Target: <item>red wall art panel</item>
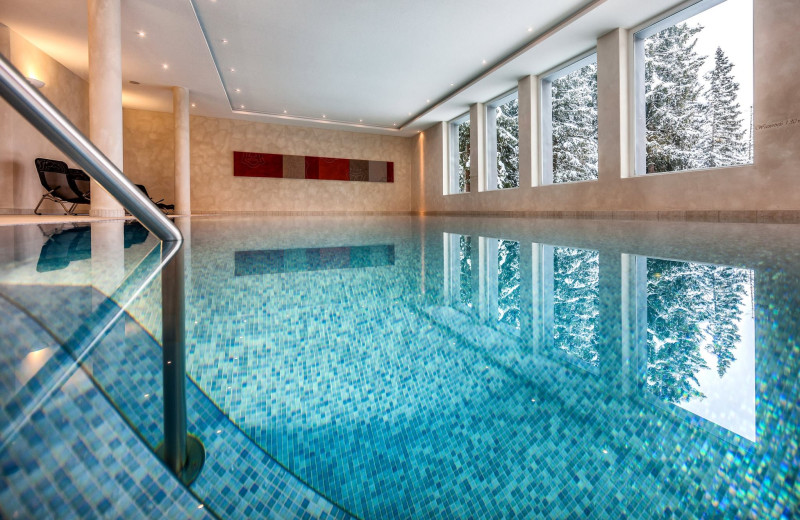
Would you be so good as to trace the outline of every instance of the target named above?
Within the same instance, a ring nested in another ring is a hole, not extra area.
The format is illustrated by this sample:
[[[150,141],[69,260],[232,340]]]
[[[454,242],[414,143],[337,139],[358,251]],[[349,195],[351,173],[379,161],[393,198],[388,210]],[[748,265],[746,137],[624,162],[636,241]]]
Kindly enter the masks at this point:
[[[394,183],[394,162],[287,155],[245,152],[234,151],[234,176],[255,177],[307,179]]]

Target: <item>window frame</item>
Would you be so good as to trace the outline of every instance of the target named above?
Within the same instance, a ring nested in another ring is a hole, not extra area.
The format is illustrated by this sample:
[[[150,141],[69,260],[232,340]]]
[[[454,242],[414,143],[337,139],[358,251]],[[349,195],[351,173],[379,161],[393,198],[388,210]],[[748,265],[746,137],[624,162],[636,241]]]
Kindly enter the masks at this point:
[[[517,186],[506,188],[502,188],[498,187],[497,151],[497,140],[496,109],[501,106],[515,99],[519,100],[519,90],[517,86],[485,103],[486,116],[486,156],[487,160],[486,171],[486,191],[502,191],[512,189],[516,189],[520,187],[519,179]],[[519,150],[517,155],[519,159]]]
[[[646,173],[647,154],[645,86],[645,40],[653,35],[727,1],[728,0],[691,0],[676,7],[631,29],[631,65],[630,69],[632,80],[630,84],[632,94],[630,95],[631,119],[630,148],[633,152],[631,164],[632,177],[640,177],[697,171],[710,169],[752,166],[754,162],[751,157],[751,162],[728,166],[709,168],[696,168],[663,172]],[[755,70],[752,79],[755,81]]]
[[[553,183],[553,147],[552,134],[553,130],[552,119],[552,82],[565,76],[592,63],[597,63],[597,49],[596,47],[563,63],[541,75],[540,84],[540,142],[541,158],[540,162],[541,172],[541,185],[552,185],[573,184],[583,182],[596,182],[598,179],[591,179],[561,183]]]
[[[459,170],[458,161],[458,156],[460,152],[458,145],[458,126],[464,122],[470,122],[470,132],[472,132],[472,123],[470,119],[470,111],[448,121],[448,141],[449,167],[448,184],[446,188],[445,195],[453,195],[469,193],[473,190],[464,191],[460,191],[458,179]],[[470,187],[472,183],[472,176],[470,171]]]

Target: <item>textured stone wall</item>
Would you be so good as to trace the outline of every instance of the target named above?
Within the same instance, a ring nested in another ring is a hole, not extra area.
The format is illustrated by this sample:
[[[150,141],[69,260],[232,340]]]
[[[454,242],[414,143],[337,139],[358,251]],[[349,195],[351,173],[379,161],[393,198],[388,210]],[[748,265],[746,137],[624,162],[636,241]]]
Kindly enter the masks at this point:
[[[43,193],[34,164],[35,158],[41,157],[65,160],[64,155],[10,107],[4,100],[0,100],[0,126],[4,143],[0,151],[0,213],[31,213]],[[39,91],[45,96],[82,132],[88,135],[88,83],[7,27],[0,25],[0,50],[27,78],[32,76],[45,82],[45,86]],[[61,208],[46,201],[42,208],[42,212],[61,212]],[[66,161],[71,166],[75,165],[70,161]]]
[[[191,201],[193,213],[214,212],[405,212],[418,210],[418,170],[415,138],[409,138],[259,123],[227,119],[193,116],[191,120]],[[233,177],[233,151],[255,152],[385,161],[393,161],[395,165],[395,183],[360,183],[337,181]],[[173,163],[172,114],[125,109],[124,114],[125,172],[133,181],[146,185],[153,198],[166,198],[168,203],[173,201],[172,173]]]

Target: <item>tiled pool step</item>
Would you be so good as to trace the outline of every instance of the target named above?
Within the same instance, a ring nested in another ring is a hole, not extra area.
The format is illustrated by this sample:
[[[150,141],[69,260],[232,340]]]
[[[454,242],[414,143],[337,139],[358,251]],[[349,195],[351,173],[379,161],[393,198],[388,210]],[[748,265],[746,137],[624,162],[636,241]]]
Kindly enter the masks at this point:
[[[20,426],[11,437],[0,439],[0,517],[9,518],[210,518],[209,513],[167,470],[140,438],[136,436],[83,371],[72,366],[73,361],[27,314],[0,298],[0,318],[6,332],[0,336],[2,403],[2,425],[10,425],[15,418]],[[60,373],[71,374],[26,421],[18,415],[25,402],[52,383],[53,375]],[[26,369],[34,369],[42,357],[48,357],[39,371],[31,374]]]
[[[224,518],[260,518],[293,519],[297,518],[344,519],[351,516],[318,494],[292,475],[256,445],[223,414],[205,394],[187,378],[187,408],[189,431],[201,439],[206,449],[206,463],[199,477],[191,486],[192,492],[203,500],[207,508]],[[163,417],[161,361],[161,349],[157,342],[126,314],[124,319],[111,329],[85,360],[84,366],[151,448],[161,442]],[[20,286],[4,286],[1,291],[10,295],[30,312],[41,319],[49,318],[48,325],[55,333],[72,331],[75,322],[85,316],[91,305],[76,305],[83,311],[76,316],[58,310],[63,306],[58,301],[102,301],[103,296],[88,287],[59,287],[59,298],[52,298],[54,287]]]

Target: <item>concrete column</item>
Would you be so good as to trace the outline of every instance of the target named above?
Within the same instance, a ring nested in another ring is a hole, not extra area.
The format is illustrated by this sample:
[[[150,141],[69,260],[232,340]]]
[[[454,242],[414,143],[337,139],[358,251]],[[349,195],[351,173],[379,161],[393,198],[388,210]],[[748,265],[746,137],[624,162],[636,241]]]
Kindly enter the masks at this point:
[[[470,179],[471,191],[475,191],[477,185],[477,191],[487,191],[486,160],[486,108],[484,103],[476,103],[470,107],[470,145],[471,149],[470,160]]]
[[[120,0],[88,0],[89,90],[90,139],[116,166],[122,169],[123,161],[121,50]],[[91,207],[90,212],[92,216],[115,217],[125,216],[121,205],[97,183],[93,181],[91,188]]]
[[[14,165],[13,161],[14,135],[12,128],[13,109],[3,100],[0,104],[0,142],[0,214],[13,213],[16,206],[14,199]],[[0,23],[0,53],[10,60],[10,29],[6,26]]]
[[[519,133],[519,187],[539,186],[540,184],[539,130],[539,81],[537,76],[528,76],[518,81]]]
[[[630,129],[628,83],[628,38],[625,30],[618,28],[599,38],[597,43],[598,85],[598,180],[602,182],[630,176],[631,168],[631,161],[629,157]]]
[[[174,177],[175,215],[191,215],[190,184],[190,106],[188,89],[181,87],[173,87],[174,142]]]

